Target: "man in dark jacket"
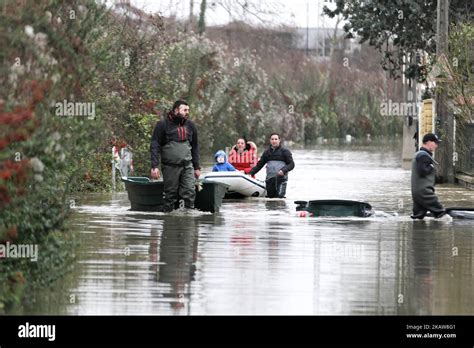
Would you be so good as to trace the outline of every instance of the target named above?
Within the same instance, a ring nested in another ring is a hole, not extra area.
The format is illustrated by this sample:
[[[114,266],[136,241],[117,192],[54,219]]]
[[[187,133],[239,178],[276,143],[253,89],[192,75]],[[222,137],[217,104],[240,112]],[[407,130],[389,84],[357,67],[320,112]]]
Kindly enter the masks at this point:
[[[279,198],[285,198],[287,182],[288,180],[288,172],[292,170],[295,166],[292,156],[292,153],[287,149],[281,146],[280,145],[280,136],[276,133],[272,133],[270,137],[270,146],[262,155],[256,166],[250,170],[249,174],[254,175],[263,168],[265,164],[267,165],[266,182],[267,197],[272,198],[278,197]]]
[[[413,215],[410,216],[414,219],[423,219],[428,211],[432,212],[436,218],[441,217],[447,213],[438,200],[434,190],[436,173],[435,166],[436,162],[433,158],[433,153],[441,142],[435,134],[429,133],[422,138],[423,145],[415,155],[412,162],[411,184],[411,188],[413,203]]]
[[[177,100],[174,104],[172,109],[165,118],[158,122],[155,127],[153,132],[150,149],[151,155],[151,177],[157,180],[160,176],[160,171],[158,167],[161,161],[161,169],[163,174],[164,188],[164,202],[163,211],[168,212],[172,211],[179,195],[184,202],[184,208],[194,208],[195,192],[195,178],[200,177],[199,155],[198,136],[195,124],[189,118],[189,107],[187,103],[181,100]]]

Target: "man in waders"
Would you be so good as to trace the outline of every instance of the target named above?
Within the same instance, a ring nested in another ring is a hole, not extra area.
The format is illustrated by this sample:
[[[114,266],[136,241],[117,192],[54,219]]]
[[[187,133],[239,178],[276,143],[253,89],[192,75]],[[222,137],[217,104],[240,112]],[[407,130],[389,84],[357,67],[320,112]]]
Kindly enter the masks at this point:
[[[200,177],[199,155],[198,136],[195,124],[189,118],[189,107],[187,103],[181,100],[177,100],[174,104],[172,109],[165,118],[158,122],[155,127],[153,132],[150,149],[151,155],[151,177],[157,180],[160,176],[160,171],[158,167],[161,161],[161,170],[163,175],[164,187],[164,200],[163,211],[168,212],[172,211],[179,196],[183,201],[185,208],[194,208],[195,192],[195,178]]]
[[[423,145],[415,155],[412,162],[411,183],[411,188],[413,203],[413,213],[410,218],[417,219],[423,219],[429,210],[437,219],[443,216],[447,213],[439,201],[434,189],[436,172],[435,165],[437,163],[433,158],[433,153],[441,142],[435,134],[429,133],[422,138]]]
[[[263,168],[265,164],[267,165],[266,172],[266,183],[267,197],[272,198],[285,198],[287,182],[288,180],[288,172],[292,170],[295,166],[292,156],[292,153],[287,149],[280,145],[280,136],[276,133],[272,133],[270,137],[270,146],[262,155],[256,166],[251,169],[249,173],[250,175],[254,175]]]

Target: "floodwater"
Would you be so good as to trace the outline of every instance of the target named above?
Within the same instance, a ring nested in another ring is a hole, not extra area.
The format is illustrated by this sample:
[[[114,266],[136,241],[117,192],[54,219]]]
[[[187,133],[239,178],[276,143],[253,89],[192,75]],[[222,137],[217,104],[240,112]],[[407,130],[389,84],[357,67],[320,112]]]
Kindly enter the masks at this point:
[[[474,314],[474,222],[458,220],[450,221],[427,220],[414,222],[408,216],[411,210],[409,171],[401,169],[399,152],[388,149],[361,148],[357,149],[294,150],[295,170],[290,173],[286,200],[258,198],[225,202],[218,214],[174,212],[170,214],[130,212],[126,193],[104,194],[91,194],[78,205],[71,222],[72,233],[79,233],[80,244],[74,270],[49,288],[32,295],[32,304],[22,307],[17,314],[146,315],[242,314],[380,314],[387,315]],[[323,198],[364,200],[371,203],[375,210],[398,213],[391,217],[333,219],[296,217],[294,201]],[[474,192],[454,186],[440,186],[437,190],[445,206],[474,205]]]

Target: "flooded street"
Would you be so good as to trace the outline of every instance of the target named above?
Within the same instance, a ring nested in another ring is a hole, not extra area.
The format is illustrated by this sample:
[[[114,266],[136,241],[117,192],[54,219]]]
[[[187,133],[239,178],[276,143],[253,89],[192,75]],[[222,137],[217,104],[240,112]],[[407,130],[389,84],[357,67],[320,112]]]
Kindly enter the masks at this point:
[[[286,200],[258,198],[225,201],[219,214],[195,212],[191,215],[178,211],[171,214],[131,212],[126,192],[111,194],[91,194],[78,204],[70,224],[72,233],[78,233],[80,242],[74,269],[51,288],[32,295],[32,303],[19,310],[18,314],[183,315],[210,314],[414,314],[474,314],[474,225],[472,220],[439,221],[429,220],[413,222],[409,217],[411,209],[410,186],[410,172],[401,169],[399,151],[366,148],[361,150],[323,149],[294,151],[296,169],[290,173]],[[375,210],[398,213],[391,217],[331,219],[296,217],[294,200],[325,199],[360,199],[370,203]],[[439,186],[437,190],[445,206],[473,206],[474,192],[455,186]]]

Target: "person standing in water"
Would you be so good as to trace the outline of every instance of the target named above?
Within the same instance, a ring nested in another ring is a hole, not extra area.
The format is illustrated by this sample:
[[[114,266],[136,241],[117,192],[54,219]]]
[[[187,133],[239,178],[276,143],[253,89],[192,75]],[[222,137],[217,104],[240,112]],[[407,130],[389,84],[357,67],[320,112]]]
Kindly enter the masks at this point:
[[[446,211],[439,201],[434,189],[436,172],[435,165],[437,163],[433,158],[433,153],[437,148],[440,142],[439,138],[433,133],[428,133],[422,138],[423,145],[415,155],[412,162],[411,181],[411,190],[413,202],[413,213],[411,216],[412,219],[423,219],[429,211],[434,214],[435,218],[439,218],[445,215]]]
[[[153,132],[150,149],[151,155],[151,177],[157,180],[160,176],[160,171],[158,167],[161,161],[161,170],[163,174],[164,188],[164,200],[163,211],[168,212],[172,211],[179,196],[184,202],[184,207],[190,209],[194,208],[195,193],[195,178],[199,178],[200,174],[198,136],[195,124],[189,118],[189,106],[185,101],[179,100],[174,103],[171,110],[166,117],[157,123]]]
[[[256,166],[250,170],[249,174],[254,175],[260,171],[266,163],[267,166],[266,171],[266,183],[267,197],[272,198],[285,198],[287,182],[288,180],[288,172],[294,169],[295,165],[290,150],[281,146],[280,143],[281,141],[278,133],[271,133],[270,140],[271,145],[269,147],[262,155]]]

